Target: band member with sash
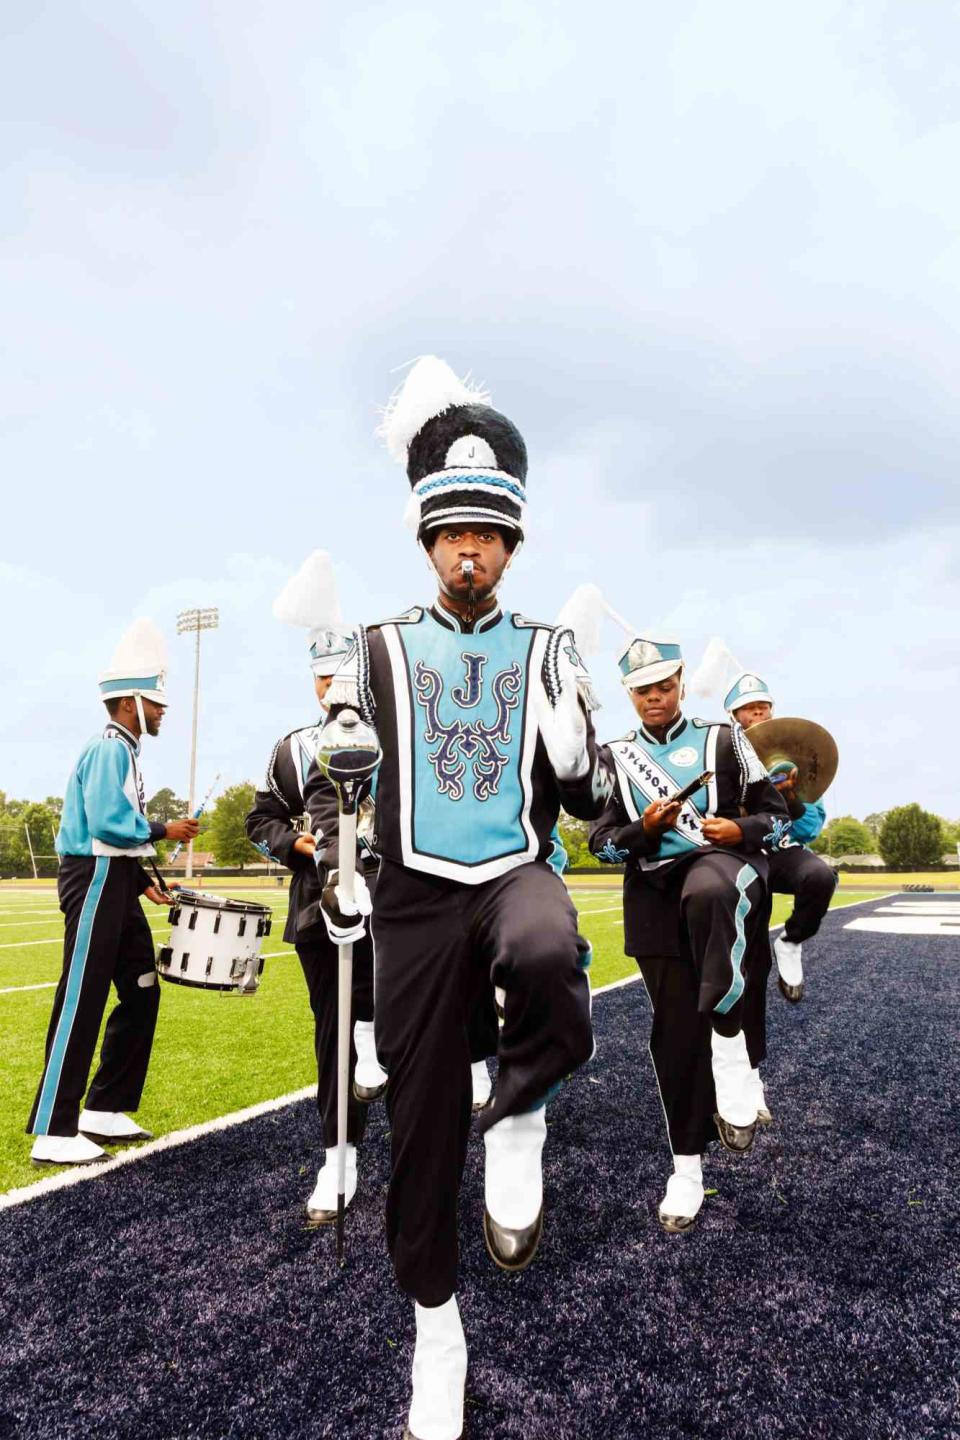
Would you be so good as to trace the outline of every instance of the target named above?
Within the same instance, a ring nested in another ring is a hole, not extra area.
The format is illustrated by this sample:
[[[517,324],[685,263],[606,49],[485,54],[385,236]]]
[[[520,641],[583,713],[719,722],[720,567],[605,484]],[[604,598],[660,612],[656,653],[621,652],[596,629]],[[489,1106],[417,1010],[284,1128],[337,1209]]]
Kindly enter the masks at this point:
[[[258,850],[291,870],[288,912],[283,939],[294,946],[304,973],[313,1017],[318,1077],[317,1101],[327,1153],[305,1207],[308,1225],[334,1224],[337,1210],[337,945],[329,938],[320,905],[320,892],[314,860],[317,838],[305,821],[304,785],[315,756],[320,723],[295,730],[276,742],[267,765],[266,778],[246,822],[247,834]],[[308,627],[309,659],[315,695],[323,712],[332,677],[351,645],[351,632],[340,623],[332,563],[325,551],[311,554],[274,602],[274,615],[287,623]],[[357,1148],[364,1134],[367,1105],[383,1093],[387,1078],[377,1058],[374,1036],[373,950],[368,936],[355,946],[353,972],[353,1023],[347,1141],[346,1204],[351,1203],[357,1187]],[[373,887],[378,861],[372,845],[372,831],[368,812],[358,847],[358,867]],[[336,821],[336,795],[332,783],[319,777],[314,805]]]
[[[140,902],[142,894],[157,905],[169,903],[169,896],[138,861],[155,855],[154,841],[165,838],[186,842],[199,832],[195,818],[153,823],[146,818],[144,787],[138,764],[143,735],[157,736],[167,705],[165,686],[166,650],[163,637],[153,622],[141,618],[127,630],[98,686],[110,720],[101,735],[87,743],[68,781],[56,846],[60,860],[58,892],[65,923],[63,970],[56,989],[46,1043],[45,1067],[26,1129],[36,1137],[30,1156],[35,1164],[86,1164],[107,1157],[100,1143],[122,1144],[150,1137],[126,1112],[138,1109],[149,1063],[159,1004],[153,939]],[[119,998],[107,1021],[98,1069],[80,1110],[112,981]]]
[[[456,1440],[462,1433],[467,1352],[456,1299],[458,1259],[457,1203],[471,1117],[471,1020],[478,998],[503,989],[504,1014],[493,1103],[478,1117],[485,1144],[485,1240],[492,1259],[505,1270],[521,1270],[533,1259],[543,1227],[542,1149],[546,1131],[543,1100],[554,1085],[590,1056],[592,1047],[588,983],[579,958],[575,907],[548,861],[560,805],[583,819],[599,815],[610,787],[597,756],[590,716],[593,694],[569,633],[500,609],[496,590],[522,539],[527,456],[518,428],[441,362],[430,356],[417,362],[388,409],[383,430],[392,453],[405,464],[412,489],[410,517],[439,587],[434,602],[357,632],[354,653],[331,687],[331,709],[351,704],[378,732],[384,755],[377,779],[378,838],[382,861],[372,925],[376,945],[377,1045],[389,1077],[387,1103],[391,1129],[391,1171],[387,1203],[387,1240],[400,1286],[417,1302],[409,1440]],[[347,940],[363,932],[362,917],[336,914]],[[324,904],[337,908],[336,887],[324,876]],[[313,815],[313,772],[305,794]]]
[[[795,905],[773,947],[778,969],[779,988],[788,1001],[799,1002],[803,996],[802,943],[816,934],[829,907],[837,882],[836,874],[822,859],[807,848],[823,829],[827,815],[821,800],[804,803],[796,794],[797,770],[795,766],[783,765],[771,772],[771,778],[783,797],[792,821],[789,836],[790,844],[773,852],[770,863],[770,888],[772,893],[795,896]],[[775,701],[765,682],[756,674],[741,671],[724,696],[724,706],[731,719],[745,729],[772,718]]]
[[[758,1118],[750,1071],[762,1059],[762,1037],[744,1036],[744,1003],[757,944],[765,944],[767,846],[778,843],[788,823],[786,809],[740,727],[684,717],[683,658],[677,642],[638,636],[629,644],[618,665],[641,724],[603,749],[615,776],[615,790],[590,835],[591,850],[602,862],[625,863],[624,896],[625,951],[637,959],[653,1009],[650,1046],[675,1164],[658,1212],[666,1230],[689,1229],[703,1202],[702,1151],[718,1135],[727,1149],[743,1153],[752,1143]],[[683,801],[672,798],[700,777],[704,781]]]

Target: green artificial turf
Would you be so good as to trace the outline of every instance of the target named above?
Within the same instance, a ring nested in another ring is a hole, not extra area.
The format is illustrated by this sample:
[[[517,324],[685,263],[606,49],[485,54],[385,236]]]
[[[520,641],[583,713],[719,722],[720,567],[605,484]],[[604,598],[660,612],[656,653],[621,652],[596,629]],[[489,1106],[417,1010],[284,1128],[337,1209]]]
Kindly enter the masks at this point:
[[[311,1085],[315,1078],[311,1017],[302,973],[294,952],[280,942],[288,901],[287,891],[230,890],[235,897],[256,899],[273,907],[273,935],[264,942],[266,962],[259,992],[252,997],[237,997],[164,984],[153,1056],[138,1120],[157,1136]],[[43,984],[46,988],[0,993],[0,1084],[7,1101],[0,1116],[0,1192],[35,1181],[51,1171],[34,1168],[29,1161],[30,1140],[23,1131],[41,1070],[45,1034],[62,956],[62,925],[54,892],[37,888],[27,891],[0,890],[0,927],[0,957],[0,990]],[[575,876],[570,889],[581,916],[581,929],[593,946],[592,982],[594,989],[637,973],[635,963],[622,954],[623,932],[619,883],[581,885]],[[158,942],[168,937],[166,910],[146,904],[145,911]],[[789,911],[789,898],[775,898],[773,924],[780,923]],[[833,904],[846,904],[874,897],[862,891],[835,896]]]

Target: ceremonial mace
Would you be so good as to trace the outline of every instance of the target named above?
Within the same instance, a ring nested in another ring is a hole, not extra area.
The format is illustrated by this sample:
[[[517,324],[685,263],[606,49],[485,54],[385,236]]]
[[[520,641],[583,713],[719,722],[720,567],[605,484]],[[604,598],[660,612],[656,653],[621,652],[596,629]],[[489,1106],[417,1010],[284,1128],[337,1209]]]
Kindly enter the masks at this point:
[[[203,815],[211,797],[218,784],[221,777],[221,772],[218,772],[200,804],[195,810],[192,818],[198,819]],[[176,861],[183,846],[184,842],[180,841],[176,845],[170,856],[168,863],[172,865]]]
[[[382,754],[376,732],[351,709],[345,709],[326,723],[319,735],[316,759],[321,773],[333,782],[337,793],[339,821],[338,852],[338,908],[347,915],[355,905],[357,811],[364,787],[376,771]],[[352,1001],[353,942],[338,946],[338,1085],[337,1108],[337,1195],[336,1246],[338,1263],[344,1264],[344,1234],[350,1049],[352,1041],[350,1022]]]

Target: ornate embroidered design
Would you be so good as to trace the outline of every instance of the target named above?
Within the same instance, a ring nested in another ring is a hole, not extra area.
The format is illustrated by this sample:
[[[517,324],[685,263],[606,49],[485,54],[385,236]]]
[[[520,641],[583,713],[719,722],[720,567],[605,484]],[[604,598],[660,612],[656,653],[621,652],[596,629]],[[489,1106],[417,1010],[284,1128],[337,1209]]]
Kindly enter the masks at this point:
[[[426,722],[423,737],[428,744],[440,743],[428,756],[436,774],[439,792],[455,800],[462,800],[468,762],[472,768],[474,797],[483,802],[498,793],[500,778],[509,758],[498,749],[498,744],[509,745],[512,739],[509,728],[510,714],[518,706],[522,679],[521,667],[516,661],[494,677],[491,688],[498,718],[490,725],[478,720],[468,723],[458,718],[446,726],[440,718],[440,704],[444,691],[443,680],[438,671],[418,660],[414,674],[414,683],[418,702],[423,709]],[[482,682],[482,664],[473,667],[470,662],[487,658],[464,654],[467,670],[465,685],[454,688],[450,697],[461,708],[472,708],[479,703],[480,690],[469,700],[457,697],[472,697],[474,681],[479,688]]]
[[[617,864],[624,863],[628,858],[630,852],[626,849],[621,849],[614,846],[613,842],[608,840],[601,849],[596,852],[598,860],[608,863]]]
[[[779,818],[773,818],[773,830],[763,837],[763,844],[771,850],[789,848],[796,843],[788,836],[793,823],[791,819],[785,821]]]
[[[550,632],[545,649],[542,667],[542,680],[551,706],[555,709],[562,695],[562,683],[559,670],[558,658],[560,649],[564,641],[575,651],[575,639],[572,631],[566,628],[556,627]]]

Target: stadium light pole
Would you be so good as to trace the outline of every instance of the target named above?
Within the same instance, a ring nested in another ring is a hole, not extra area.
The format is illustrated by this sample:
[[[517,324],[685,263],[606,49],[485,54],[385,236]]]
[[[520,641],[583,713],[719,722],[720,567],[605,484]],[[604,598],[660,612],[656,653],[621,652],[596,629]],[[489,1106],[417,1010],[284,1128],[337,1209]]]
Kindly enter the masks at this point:
[[[195,633],[195,665],[191,747],[188,800],[188,814],[193,816],[195,801],[196,757],[197,741],[200,662],[200,631],[219,628],[219,613],[216,607],[196,609],[181,612],[177,618],[177,634]],[[193,878],[193,839],[188,842],[185,878]]]

